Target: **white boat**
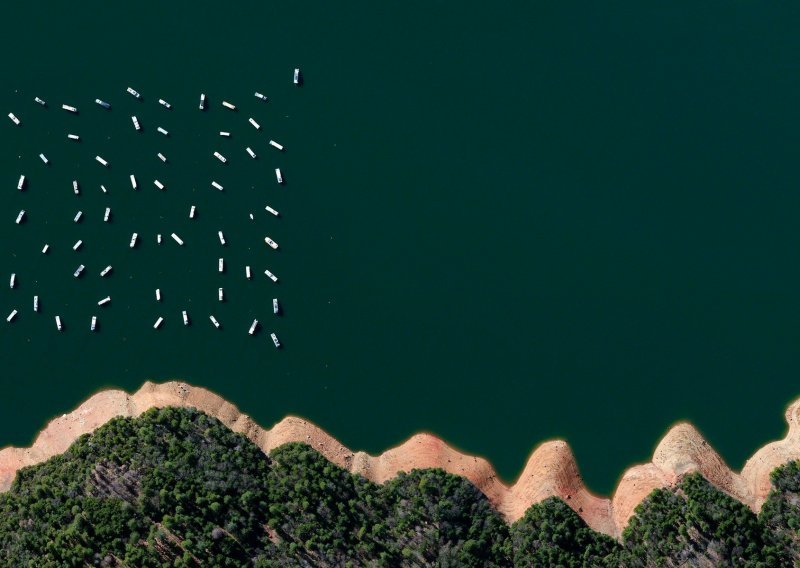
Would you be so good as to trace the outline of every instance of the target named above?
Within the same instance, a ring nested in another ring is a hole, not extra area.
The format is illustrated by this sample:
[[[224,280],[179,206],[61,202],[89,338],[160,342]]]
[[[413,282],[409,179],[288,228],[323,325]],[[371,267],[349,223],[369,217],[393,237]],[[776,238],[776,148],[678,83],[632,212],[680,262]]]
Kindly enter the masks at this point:
[[[39,310],[39,297],[40,296],[36,295],[33,298],[33,310],[36,312],[40,311]]]
[[[252,118],[250,118],[248,119],[251,125],[257,130],[261,129],[260,128],[260,125]]]
[[[157,244],[161,244],[162,242],[162,236],[161,234],[157,234]]]
[[[210,320],[215,327],[216,328],[218,329],[220,326],[219,322],[216,319],[213,315],[211,315],[209,316]]]
[[[137,188],[137,182],[135,176],[136,175],[131,174],[130,177],[130,181],[133,189],[136,190]]]
[[[279,312],[279,305],[278,300],[277,298],[273,298],[272,302],[273,308],[273,312],[274,314],[278,314]]]
[[[218,289],[218,300],[219,302],[223,302],[224,300],[224,295],[223,288],[221,287],[219,288]]]
[[[222,273],[223,271],[224,273],[224,260],[223,258],[219,258],[218,261],[218,272]]]
[[[275,241],[268,237],[265,237],[265,241],[270,247],[274,249],[278,249],[278,245]]]
[[[136,116],[132,116],[131,118],[134,126],[137,131],[141,130],[141,128],[138,120]]]
[[[12,273],[10,279],[10,284],[9,282],[10,288],[10,289],[14,289],[15,288],[16,280],[16,274],[14,273]]]
[[[182,246],[183,246],[184,242],[183,241],[176,233],[172,233],[171,236],[175,242]]]
[[[72,248],[74,250],[72,251],[77,251],[82,245],[82,240],[77,240],[79,241],[76,241]]]
[[[190,219],[193,219],[195,215],[196,207],[195,205],[192,205],[190,209],[189,216]]]
[[[20,210],[16,218],[15,224],[21,224],[24,219],[26,213],[25,210]]]
[[[42,249],[42,254],[46,254],[49,249],[49,244],[45,244],[43,248]]]
[[[298,85],[300,81],[300,71],[299,67],[294,69],[293,78],[293,84]]]
[[[47,165],[49,162],[49,161],[46,156],[42,153],[40,153],[39,156],[43,163]]]
[[[159,104],[160,104],[166,108],[169,109],[171,108],[171,104],[162,99],[158,99]]]
[[[133,232],[130,242],[130,248],[134,248],[138,237],[138,233]]]
[[[111,211],[112,210],[108,207],[106,207],[104,213],[103,220],[104,222],[108,222],[110,217]]]
[[[166,136],[168,136],[168,131],[164,129],[165,128],[159,126],[157,129],[158,132]]]
[[[8,322],[12,322],[16,317],[18,312],[19,311],[15,309],[7,316],[6,321]]]
[[[248,331],[248,335],[253,335],[255,332],[257,328],[258,324],[258,320],[254,319]]]
[[[82,216],[82,211],[78,211],[74,217],[74,220],[73,218],[74,223],[78,223],[80,220]]]
[[[273,273],[268,270],[265,270],[265,275],[269,277],[273,282],[278,282],[278,278]]]
[[[158,189],[162,190],[164,189],[164,185],[158,180],[154,180],[154,184]]]
[[[219,160],[223,163],[227,163],[227,159],[222,155],[218,152],[215,151],[213,155]]]
[[[161,301],[161,294],[160,289],[156,289],[155,292],[156,301]]]
[[[106,109],[110,109],[111,105],[109,103],[97,98],[96,100],[95,98],[95,103],[102,107]]]
[[[279,216],[279,212],[273,208],[269,206],[266,206],[265,209],[267,211],[276,217]]]
[[[62,104],[62,109],[72,113],[78,113],[78,111],[76,107],[64,104]]]
[[[166,158],[163,154],[159,152],[158,154],[157,152],[157,156],[162,162],[166,163],[167,159]]]
[[[283,151],[284,147],[280,144],[274,141],[275,140],[270,140],[269,143],[272,146],[276,148],[281,151]]]
[[[245,269],[245,274],[247,279],[250,280],[251,278],[251,268],[250,266],[246,266]]]
[[[232,104],[226,101],[223,101],[222,104],[225,107],[231,110],[236,110],[236,107]]]
[[[153,326],[154,329],[158,329],[161,325],[163,322],[163,317],[159,317],[156,321]]]
[[[67,135],[68,139],[77,141],[81,139],[80,138],[78,135],[73,134],[69,134]]]
[[[224,236],[222,231],[218,231],[218,237],[220,241],[221,245],[223,245],[224,246],[226,244]]]
[[[278,183],[280,184],[284,183],[283,182],[282,174],[280,168],[276,168],[275,171],[276,178]]]
[[[200,97],[199,108],[200,110],[204,110],[205,109],[205,105],[206,99],[205,94],[201,93]]]
[[[105,277],[112,269],[112,267],[113,266],[109,265],[103,269],[100,273],[101,278],[102,277]]]
[[[80,193],[79,186],[77,180],[73,180],[72,185],[74,194],[77,195]]]
[[[254,220],[254,215],[252,212],[248,214],[251,221]]]
[[[229,137],[231,136],[230,132],[226,131],[221,131],[220,130],[219,135],[225,137]]]
[[[95,159],[102,165],[106,167],[108,167],[108,162],[100,156],[98,154]]]
[[[270,336],[276,348],[280,348],[281,345],[275,333],[271,333]]]
[[[55,316],[55,321],[58,332],[62,330],[62,324],[60,316]]]
[[[20,191],[24,189],[25,179],[25,175],[21,175],[18,181],[17,188]]]
[[[266,96],[258,92],[255,92],[254,96],[259,99],[265,101],[269,100],[268,99]]]
[[[137,91],[130,87],[129,86],[126,90],[127,92],[136,98],[140,100],[141,96]]]
[[[80,277],[81,273],[84,271],[85,267],[85,266],[81,264],[78,268],[74,271],[73,276],[76,278]]]
[[[219,182],[213,181],[212,180],[211,186],[221,191],[223,190],[223,186],[218,183]]]
[[[45,101],[40,98],[38,96],[34,98],[35,102],[43,106],[47,106],[46,105]]]
[[[96,329],[97,318],[96,316],[92,316],[91,320],[90,331],[95,331]]]
[[[103,193],[107,193],[107,190],[104,185],[101,184],[100,187]]]
[[[184,325],[188,325],[189,324],[189,320],[188,315],[186,310],[182,311],[182,317]]]
[[[20,121],[14,114],[15,113],[9,113],[8,116],[12,121],[15,125],[20,126],[21,122]]]
[[[254,151],[249,147],[247,147],[246,150],[250,156],[251,158],[256,159],[256,155]]]
[[[108,296],[102,299],[98,302],[98,306],[102,306],[110,302],[111,300],[110,296]]]

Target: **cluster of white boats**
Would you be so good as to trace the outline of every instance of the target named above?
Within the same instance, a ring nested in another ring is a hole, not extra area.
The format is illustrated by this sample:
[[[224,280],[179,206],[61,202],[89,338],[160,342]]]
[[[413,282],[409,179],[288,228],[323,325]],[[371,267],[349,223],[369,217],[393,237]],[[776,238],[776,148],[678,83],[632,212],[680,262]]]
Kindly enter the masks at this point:
[[[254,318],[248,330],[248,335],[255,335],[260,327],[259,320]],[[26,189],[27,179],[25,175],[20,175],[17,185],[19,192]],[[27,216],[24,208],[16,215],[15,224],[22,224]],[[273,297],[272,302],[273,315],[279,315],[281,311],[278,299]],[[55,315],[54,318],[57,331],[63,331],[64,324],[60,315]],[[300,85],[302,81],[300,69],[294,69],[293,84]],[[7,323],[13,322],[19,314],[19,309],[13,309],[6,318]],[[81,263],[72,275],[79,279],[85,271],[86,266]],[[98,330],[98,317],[93,315],[90,321],[90,330],[94,332]],[[136,248],[138,240],[138,233],[134,232],[130,237],[129,248]],[[98,274],[104,279],[114,270],[109,264]],[[191,321],[187,310],[181,312],[183,325],[189,326]],[[206,94],[200,94],[199,110],[205,110],[207,102]],[[278,249],[278,244],[268,236],[263,239],[271,249]],[[221,324],[214,315],[208,315],[209,319],[214,328],[221,329]],[[277,349],[282,346],[275,332],[268,334]],[[137,99],[142,100],[140,93],[129,86],[125,91]],[[78,115],[78,109],[71,105],[63,104],[61,109]],[[129,179],[133,190],[138,190],[138,183],[135,175],[130,173]],[[280,168],[275,168],[275,176],[278,184],[283,184],[283,176]],[[153,329],[160,329],[165,320],[163,316],[159,316],[153,325]],[[94,102],[105,109],[111,109],[111,104],[98,98]],[[277,283],[279,279],[267,268],[264,273],[272,282]],[[141,131],[141,124],[136,116],[131,116],[135,131]],[[96,303],[101,307],[111,303],[111,296],[106,296]],[[106,206],[103,217],[103,222],[109,222],[111,215],[111,208]],[[33,300],[33,312],[39,312],[39,295],[34,295]],[[21,121],[13,112],[8,114],[14,125],[21,126]],[[110,163],[99,155],[94,158],[99,164],[107,168]],[[269,140],[269,145],[280,151],[284,150],[284,146],[273,140]],[[171,233],[171,237],[180,247],[185,243],[176,233]],[[9,284],[11,289],[15,289],[17,284],[16,273],[12,273]],[[73,180],[72,187],[74,194],[80,195],[80,186],[77,180]],[[228,101],[222,101],[222,106],[232,111],[236,111],[236,106]],[[252,117],[247,120],[256,130],[260,130],[262,126]],[[228,160],[220,153],[215,151],[212,155],[224,164]],[[280,212],[268,205],[264,209],[277,218]],[[226,241],[223,232],[218,230],[218,238],[221,245],[225,247]],[[172,105],[163,99],[158,99],[158,103],[166,109],[171,109]],[[161,191],[165,190],[165,185],[157,179],[152,184]],[[224,258],[218,258],[218,272],[224,272]],[[212,179],[211,187],[223,192],[223,186]],[[251,266],[245,266],[245,276],[249,281],[252,277]],[[73,251],[80,250],[84,242],[78,239],[73,246]],[[189,219],[195,219],[196,206],[192,205],[189,212]],[[155,290],[155,302],[161,302],[161,288]],[[79,223],[83,215],[82,211],[78,211],[72,221]],[[218,298],[220,302],[224,301],[224,292],[221,286],[218,290]],[[46,107],[47,103],[38,96],[33,100],[40,105]],[[170,136],[167,130],[159,126],[156,131],[165,136]],[[69,133],[68,140],[79,141],[80,135]],[[266,102],[268,97],[256,91],[255,97]],[[246,151],[251,158],[255,159],[256,155],[251,147],[247,147]],[[45,165],[50,164],[48,159],[43,153],[38,156]],[[42,249],[42,254],[48,254],[50,244],[45,244]],[[166,157],[160,151],[157,155],[162,162],[167,162]],[[162,234],[157,234],[156,239],[158,244],[162,244]],[[229,137],[231,132],[221,131],[220,136]],[[105,186],[101,185],[102,193],[107,193]],[[250,220],[254,219],[254,215],[250,213]]]

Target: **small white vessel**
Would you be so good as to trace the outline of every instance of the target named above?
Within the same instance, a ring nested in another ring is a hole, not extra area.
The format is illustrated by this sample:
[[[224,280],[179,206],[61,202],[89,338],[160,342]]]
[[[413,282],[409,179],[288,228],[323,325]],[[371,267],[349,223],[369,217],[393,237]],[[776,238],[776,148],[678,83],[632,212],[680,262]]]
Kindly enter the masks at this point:
[[[62,104],[62,109],[72,113],[78,113],[78,111],[76,107],[64,104]]]
[[[260,128],[260,126],[253,118],[249,118],[248,120],[253,127],[257,130],[261,129]]]
[[[161,244],[162,242],[162,236],[161,234],[157,234],[157,244]]]
[[[139,234],[134,232],[132,235],[129,246],[131,247],[129,248],[133,248],[135,247],[138,236],[138,235]]]
[[[46,106],[46,105],[45,101],[40,98],[38,96],[34,98],[35,102],[36,102],[42,106]]]
[[[227,163],[227,159],[222,155],[218,152],[215,151],[213,155],[219,160],[223,163]]]
[[[200,97],[199,108],[200,110],[204,110],[205,108],[206,99],[205,94],[201,93]]]
[[[80,277],[85,268],[85,266],[81,264],[78,268],[74,271],[73,276],[76,278]]]
[[[17,224],[21,224],[26,214],[25,210],[20,210],[16,218],[15,223]]]
[[[158,99],[159,104],[160,104],[166,108],[169,109],[171,108],[171,104],[162,99]]]
[[[223,302],[224,300],[224,295],[223,288],[221,287],[219,288],[218,289],[218,300],[219,302]]]
[[[158,189],[162,190],[164,189],[164,185],[158,180],[154,180],[154,184]]]
[[[40,153],[39,156],[43,163],[47,165],[49,162],[49,161],[46,156],[42,153]]]
[[[219,132],[220,136],[226,137],[230,137],[231,136],[230,132],[226,131],[221,131]]]
[[[183,241],[176,233],[172,233],[171,236],[175,242],[182,246],[183,246],[184,242]]]
[[[274,141],[275,140],[270,140],[269,143],[272,146],[276,148],[281,151],[283,151],[284,147],[280,144]]]
[[[112,269],[112,267],[113,266],[109,265],[103,269],[100,273],[101,278],[102,277],[105,277]]]
[[[141,129],[139,122],[136,116],[132,116],[131,118],[134,126],[135,128],[135,130],[140,131]]]
[[[82,211],[78,211],[74,217],[73,221],[74,223],[78,223],[80,220],[82,216]]]
[[[245,269],[245,274],[247,279],[250,280],[251,278],[251,268],[250,266],[246,266]]]
[[[220,241],[221,245],[225,246],[226,242],[222,231],[218,231],[218,237]]]
[[[266,206],[265,209],[267,211],[276,217],[279,216],[279,212],[270,206]]]
[[[218,261],[218,271],[219,273],[223,273],[224,271],[224,260],[223,258],[219,258]]]
[[[256,155],[254,151],[249,147],[247,147],[246,150],[250,156],[251,158],[256,159]]]
[[[126,90],[127,92],[136,98],[140,100],[141,96],[137,91],[130,87],[129,86]]]
[[[166,158],[163,154],[159,152],[158,154],[157,152],[157,156],[162,162],[166,163],[167,159]]]
[[[77,251],[82,245],[82,240],[77,240],[79,241],[76,241],[72,248],[74,250],[72,251]]]
[[[209,316],[210,320],[215,327],[216,328],[218,329],[220,326],[219,322],[216,319],[213,315],[211,315]]]
[[[273,298],[272,302],[273,308],[273,312],[274,314],[278,314],[279,312],[279,305],[278,300],[277,298]]]
[[[271,333],[270,336],[276,348],[280,348],[281,345],[275,333]]]
[[[24,189],[25,181],[25,175],[21,175],[18,181],[17,188],[20,191]]]
[[[299,67],[294,69],[293,78],[293,82],[295,85],[299,85],[300,79],[300,71]]]
[[[111,107],[112,106],[108,103],[98,98],[96,100],[95,98],[95,103],[102,107],[106,109],[110,109]]]
[[[158,329],[161,325],[163,322],[163,317],[159,317],[156,321],[153,326],[154,329]]]
[[[250,220],[253,221],[254,219],[254,215],[252,212],[248,214]]]
[[[20,121],[14,114],[15,113],[9,113],[8,116],[12,121],[15,125],[20,126],[21,122]]]
[[[226,101],[223,101],[222,104],[225,107],[231,110],[236,110],[236,107],[232,104]]]
[[[155,292],[156,301],[161,301],[161,294],[160,289],[156,289]]]
[[[73,134],[69,134],[67,135],[68,139],[78,141],[80,140],[80,137],[77,135]]]
[[[95,159],[102,165],[106,167],[108,167],[108,162],[100,156],[98,154]]]
[[[10,289],[14,289],[15,288],[16,280],[16,274],[14,273],[12,273],[10,277],[10,281],[9,286],[10,284]]]
[[[108,222],[110,218],[111,213],[111,209],[108,207],[106,207],[104,213],[103,220],[104,222]]]
[[[158,132],[166,136],[168,136],[168,131],[164,129],[165,128],[159,126],[157,129]]]
[[[6,321],[8,322],[12,322],[16,317],[18,312],[19,311],[15,309],[7,316]]]
[[[136,190],[138,186],[137,187],[137,182],[135,176],[136,175],[131,174],[130,177],[130,181],[133,189]]]
[[[270,247],[274,249],[278,249],[278,245],[275,241],[268,237],[265,237],[265,241]]]
[[[255,332],[257,328],[258,324],[258,320],[254,319],[248,331],[248,335],[253,335]]]
[[[283,182],[282,174],[280,168],[276,168],[275,171],[276,178],[278,183],[280,184],[284,183]]]
[[[184,325],[189,325],[189,320],[188,315],[186,310],[182,311],[182,317]]]
[[[38,312],[39,310],[39,296],[37,295],[36,294],[33,298],[33,308],[34,312]]]
[[[265,275],[269,277],[273,282],[278,282],[278,278],[273,273],[268,270],[265,270]]]
[[[254,95],[257,98],[264,101],[267,101],[268,99],[266,96],[258,92],[255,92]]]
[[[62,324],[60,316],[55,316],[55,320],[57,329],[58,331],[62,331]]]
[[[110,296],[108,296],[102,299],[98,302],[98,306],[102,306],[110,302],[111,300]]]
[[[80,191],[78,182],[76,181],[78,180],[73,180],[72,185],[74,194],[77,195],[79,195]]]
[[[96,329],[97,318],[96,316],[92,316],[91,320],[90,331],[95,331]]]
[[[101,184],[100,187],[103,193],[107,193],[107,190],[104,185]]]
[[[49,244],[45,244],[43,248],[42,249],[42,254],[46,254],[49,249]]]
[[[195,216],[196,206],[194,205],[192,205],[190,209],[189,216],[190,219],[193,219]]]
[[[218,183],[219,182],[213,181],[212,180],[211,186],[221,191],[223,190],[223,186]]]

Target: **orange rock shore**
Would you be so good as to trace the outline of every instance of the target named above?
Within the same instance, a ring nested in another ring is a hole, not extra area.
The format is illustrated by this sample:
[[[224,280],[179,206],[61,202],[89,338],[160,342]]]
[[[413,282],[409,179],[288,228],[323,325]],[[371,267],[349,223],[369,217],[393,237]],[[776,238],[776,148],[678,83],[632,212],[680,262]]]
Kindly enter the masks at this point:
[[[107,390],[95,394],[70,413],[52,420],[38,436],[30,448],[8,447],[0,450],[0,491],[7,491],[19,468],[39,463],[65,451],[80,435],[91,432],[116,416],[135,417],[153,407],[193,407],[217,418],[233,430],[244,434],[266,453],[287,442],[304,442],[313,447],[334,463],[378,483],[391,479],[400,471],[436,467],[467,478],[481,491],[510,523],[519,519],[530,506],[550,496],[557,496],[565,500],[593,529],[618,538],[637,506],[653,489],[671,486],[685,473],[698,471],[718,488],[758,511],[770,490],[769,474],[775,467],[800,457],[800,399],[790,405],[785,413],[789,428],[785,439],[767,444],[752,456],[739,474],[732,471],[692,425],[683,422],[671,428],[658,445],[650,463],[633,466],[626,471],[611,500],[591,494],[584,485],[574,457],[568,445],[562,441],[548,441],[536,448],[516,482],[510,486],[503,484],[490,464],[483,458],[462,454],[432,434],[416,434],[404,443],[377,456],[352,451],[312,423],[296,417],[286,417],[267,431],[230,403],[208,390],[173,381],[160,384],[147,382],[133,395],[120,390]]]

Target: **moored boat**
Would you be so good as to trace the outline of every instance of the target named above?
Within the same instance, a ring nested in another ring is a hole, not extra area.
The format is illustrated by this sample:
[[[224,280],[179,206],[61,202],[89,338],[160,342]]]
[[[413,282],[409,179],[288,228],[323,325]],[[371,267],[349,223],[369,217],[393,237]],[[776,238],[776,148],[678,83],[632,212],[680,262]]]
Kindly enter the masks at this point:
[[[265,243],[269,245],[270,247],[274,249],[278,249],[278,244],[273,240],[269,237],[265,237]]]
[[[277,336],[274,332],[270,334],[270,336],[276,348],[280,348],[281,346],[281,344]]]
[[[142,98],[141,97],[141,96],[137,91],[130,87],[127,87],[126,91],[133,96],[138,99]]]

